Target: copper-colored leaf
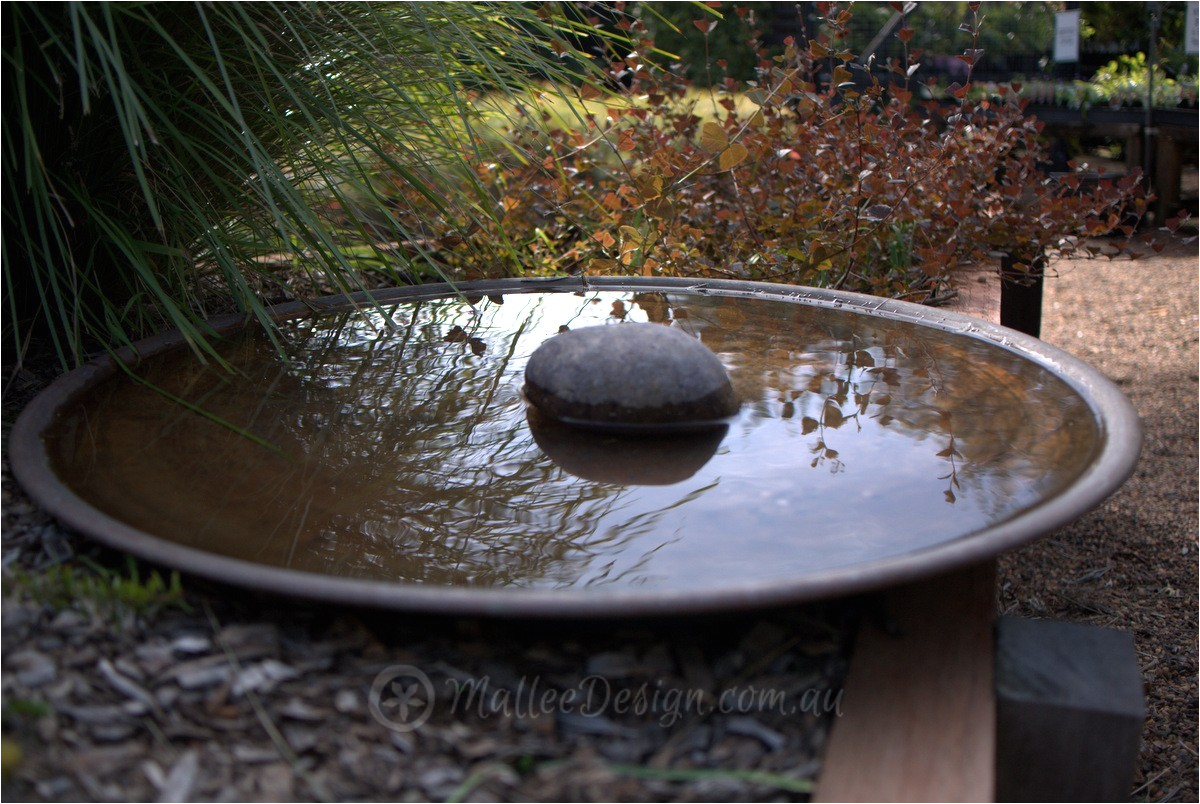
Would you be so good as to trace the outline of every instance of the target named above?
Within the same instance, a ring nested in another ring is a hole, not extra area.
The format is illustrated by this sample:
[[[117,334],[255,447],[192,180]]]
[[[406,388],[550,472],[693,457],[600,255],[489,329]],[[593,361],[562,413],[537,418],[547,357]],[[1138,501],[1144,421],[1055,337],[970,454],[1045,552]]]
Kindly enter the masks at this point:
[[[859,350],[854,353],[853,358],[854,365],[860,367],[872,367],[875,365],[874,358],[869,351],[863,350]]]
[[[746,160],[749,154],[747,149],[742,144],[734,142],[719,156],[719,166],[721,170],[729,170]]]
[[[717,153],[722,151],[728,146],[729,142],[728,137],[723,127],[719,124],[715,122],[710,121],[704,123],[701,128],[700,146],[704,150],[713,153]]]
[[[660,197],[662,194],[664,184],[662,176],[654,175],[644,175],[636,178],[637,189],[638,193],[643,200],[651,200]]]
[[[617,269],[618,265],[617,260],[607,259],[597,259],[590,260],[587,266],[587,272],[593,275],[600,275],[610,273]]]
[[[969,49],[960,54],[955,57],[969,66],[975,65],[984,52],[982,49]]]
[[[835,429],[841,426],[844,422],[845,417],[842,412],[836,405],[828,404],[824,409],[822,417],[822,423],[828,428]]]

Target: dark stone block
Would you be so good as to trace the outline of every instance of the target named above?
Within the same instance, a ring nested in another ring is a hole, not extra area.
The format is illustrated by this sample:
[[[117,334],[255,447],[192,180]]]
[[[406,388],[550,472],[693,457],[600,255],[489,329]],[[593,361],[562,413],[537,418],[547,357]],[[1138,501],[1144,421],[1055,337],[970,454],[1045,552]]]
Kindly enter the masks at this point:
[[[996,649],[997,727],[997,801],[1105,801],[1128,800],[1145,712],[1144,695],[1132,637],[1128,632],[1081,624],[1005,617],[998,622]]]

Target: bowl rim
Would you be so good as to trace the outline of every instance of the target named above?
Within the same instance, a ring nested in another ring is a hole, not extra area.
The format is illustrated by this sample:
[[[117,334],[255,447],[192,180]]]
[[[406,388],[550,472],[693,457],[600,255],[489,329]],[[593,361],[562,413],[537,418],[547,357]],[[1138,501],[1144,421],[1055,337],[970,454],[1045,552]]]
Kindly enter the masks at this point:
[[[1135,409],[1119,388],[1095,368],[1037,338],[950,310],[850,292],[738,280],[618,277],[558,277],[423,284],[282,304],[268,309],[275,322],[419,300],[508,293],[615,291],[696,293],[777,300],[912,323],[984,341],[1015,353],[1055,374],[1083,398],[1097,419],[1101,441],[1094,459],[1069,486],[997,523],[949,541],[886,558],[800,576],[766,579],[723,587],[680,590],[482,588],[426,585],[343,578],[255,563],[187,547],[136,529],[92,507],[61,481],[53,470],[42,436],[61,410],[80,394],[121,371],[116,359],[132,362],[188,344],[178,330],[157,334],[61,375],[24,408],[9,435],[8,453],[13,474],[32,499],[63,523],[108,546],[162,566],[239,587],[320,602],[430,614],[563,619],[662,616],[732,612],[843,597],[911,582],[992,559],[1070,522],[1102,503],[1131,476],[1140,455],[1143,428]],[[208,327],[216,334],[228,334],[254,324],[249,316],[234,313],[209,320]]]

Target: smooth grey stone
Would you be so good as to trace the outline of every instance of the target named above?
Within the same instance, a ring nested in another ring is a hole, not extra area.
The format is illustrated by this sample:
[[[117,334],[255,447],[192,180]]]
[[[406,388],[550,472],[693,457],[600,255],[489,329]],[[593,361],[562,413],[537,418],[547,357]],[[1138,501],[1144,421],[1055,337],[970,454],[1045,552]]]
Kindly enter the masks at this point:
[[[525,369],[525,397],[544,414],[569,424],[622,428],[691,429],[720,424],[737,412],[738,402],[723,364],[701,341],[678,330],[660,324],[626,323],[617,325],[595,326],[559,333],[539,346],[530,359]]]

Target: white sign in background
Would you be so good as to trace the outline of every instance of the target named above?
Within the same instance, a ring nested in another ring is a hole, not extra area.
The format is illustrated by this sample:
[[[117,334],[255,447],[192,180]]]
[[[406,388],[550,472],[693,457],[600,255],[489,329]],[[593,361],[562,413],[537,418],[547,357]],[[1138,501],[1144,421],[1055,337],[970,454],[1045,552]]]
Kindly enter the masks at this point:
[[[1081,10],[1075,9],[1056,13],[1055,22],[1055,37],[1053,59],[1056,63],[1079,62],[1080,22]]]
[[[1184,41],[1185,53],[1189,55],[1200,55],[1200,30],[1198,30],[1198,17],[1200,17],[1200,2],[1187,2],[1186,7],[1186,19]]]

